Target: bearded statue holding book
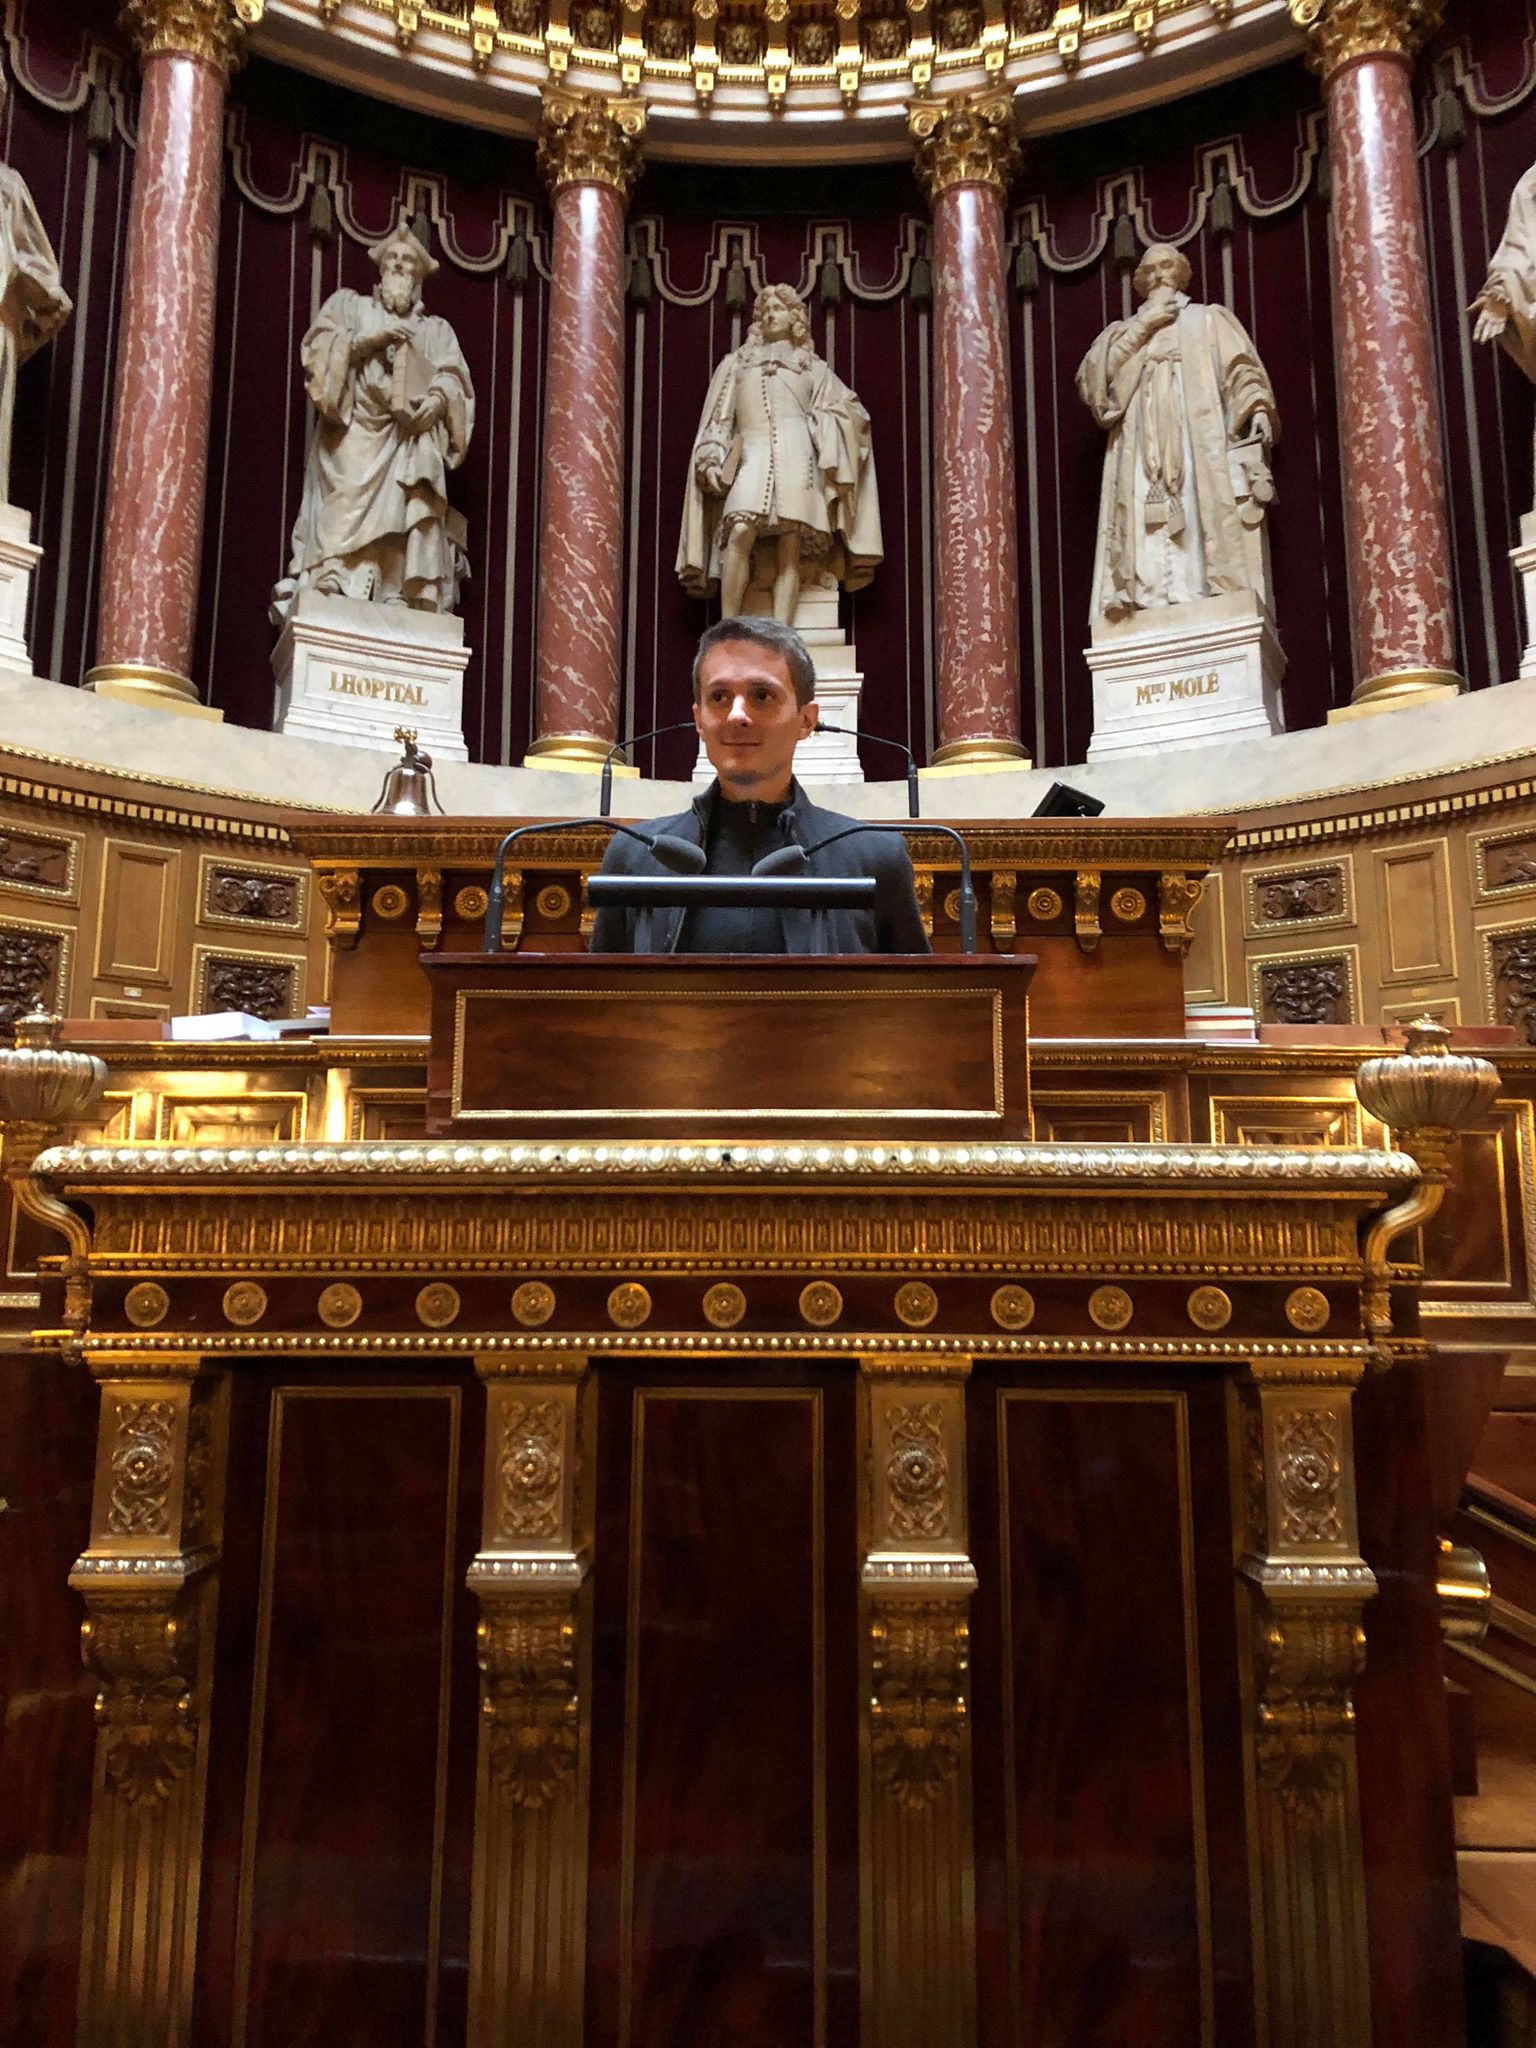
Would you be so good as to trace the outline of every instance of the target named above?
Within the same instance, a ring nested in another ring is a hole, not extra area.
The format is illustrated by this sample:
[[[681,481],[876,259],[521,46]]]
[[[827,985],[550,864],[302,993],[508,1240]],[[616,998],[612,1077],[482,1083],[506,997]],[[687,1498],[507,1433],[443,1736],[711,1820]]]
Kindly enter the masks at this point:
[[[466,363],[450,323],[422,310],[421,285],[439,266],[404,224],[369,251],[381,275],[371,296],[342,288],[328,298],[300,345],[307,392],[318,415],[307,458],[302,500],[293,533],[289,575],[273,590],[272,619],[281,624],[302,591],[441,613],[453,612],[466,568],[464,521],[448,504],[447,476],[463,459],[473,431],[474,395]]]

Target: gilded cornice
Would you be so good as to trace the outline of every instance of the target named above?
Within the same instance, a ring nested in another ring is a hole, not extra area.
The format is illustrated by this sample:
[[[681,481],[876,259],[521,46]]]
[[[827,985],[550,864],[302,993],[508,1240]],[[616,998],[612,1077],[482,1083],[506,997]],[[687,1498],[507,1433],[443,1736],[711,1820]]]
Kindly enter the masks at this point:
[[[1308,37],[1310,62],[1326,79],[1346,63],[1369,56],[1390,56],[1411,59],[1441,24],[1444,0],[1289,0],[1291,18]]]
[[[571,183],[602,183],[614,187],[626,202],[641,168],[640,140],[645,126],[645,106],[639,99],[577,93],[550,85],[543,94],[543,119],[538,145],[538,167],[553,194]]]
[[[119,25],[142,59],[168,53],[186,56],[206,62],[227,76],[243,61],[246,30],[261,20],[266,0],[121,0]]]
[[[1012,91],[1006,88],[950,95],[942,99],[913,99],[908,108],[908,130],[914,145],[916,174],[930,202],[952,187],[964,183],[985,183],[1004,197],[1020,166],[1021,154],[1014,127]]]

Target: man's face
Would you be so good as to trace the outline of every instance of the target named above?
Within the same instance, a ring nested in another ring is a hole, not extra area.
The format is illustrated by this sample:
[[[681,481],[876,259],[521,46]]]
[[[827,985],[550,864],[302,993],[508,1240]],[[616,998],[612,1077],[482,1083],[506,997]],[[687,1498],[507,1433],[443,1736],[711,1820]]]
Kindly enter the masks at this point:
[[[416,270],[407,253],[393,248],[382,258],[380,296],[387,309],[397,315],[409,312],[416,298],[417,286]]]
[[[760,318],[761,330],[765,339],[772,341],[787,339],[791,334],[794,324],[793,311],[780,302],[774,302],[764,308]]]
[[[1183,283],[1183,266],[1176,252],[1166,251],[1156,255],[1149,255],[1142,264],[1142,296],[1146,297],[1159,288],[1172,292],[1180,291]]]
[[[702,664],[693,717],[710,762],[726,795],[736,800],[778,801],[788,793],[796,744],[815,730],[818,713],[814,701],[799,707],[786,662],[777,652],[752,642],[727,640],[710,647]]]

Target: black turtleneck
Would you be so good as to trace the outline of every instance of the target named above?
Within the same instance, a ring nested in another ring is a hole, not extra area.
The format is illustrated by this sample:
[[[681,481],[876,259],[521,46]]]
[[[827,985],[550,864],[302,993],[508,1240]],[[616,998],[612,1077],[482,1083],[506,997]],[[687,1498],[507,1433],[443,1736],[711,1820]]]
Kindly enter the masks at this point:
[[[723,876],[746,876],[758,859],[783,843],[782,821],[788,798],[775,803],[733,801],[716,788],[706,842],[707,874]],[[686,916],[676,951],[686,953],[725,954],[783,953],[786,949],[780,911],[739,907],[704,907],[691,912]]]

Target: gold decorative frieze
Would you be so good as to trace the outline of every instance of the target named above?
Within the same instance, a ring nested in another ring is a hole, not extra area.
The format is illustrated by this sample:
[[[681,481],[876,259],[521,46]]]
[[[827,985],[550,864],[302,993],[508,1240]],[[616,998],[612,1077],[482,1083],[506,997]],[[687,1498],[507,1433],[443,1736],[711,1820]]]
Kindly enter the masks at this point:
[[[264,0],[121,0],[118,19],[120,28],[143,60],[159,55],[179,55],[199,59],[228,76],[243,60],[246,30],[260,21],[264,12]]]
[[[944,1409],[938,1401],[891,1404],[882,1414],[890,1448],[886,1470],[888,1493],[886,1518],[890,1536],[901,1542],[932,1542],[949,1534],[948,1463],[943,1443]]]
[[[626,201],[640,170],[640,142],[645,128],[645,107],[642,100],[574,92],[552,85],[545,88],[538,151],[539,170],[553,193],[571,183],[601,183],[614,187]]]
[[[969,1632],[966,1608],[959,1602],[892,1600],[881,1605],[870,1622],[872,1690],[869,1710],[871,1765],[875,1784],[899,1806],[922,1811],[953,1795],[966,1751],[966,1694],[969,1663]]]
[[[1442,23],[1444,0],[1288,0],[1292,21],[1307,35],[1310,63],[1327,78],[1343,65],[1364,57],[1383,56],[1411,59]]]
[[[1004,197],[1021,164],[1011,91],[991,89],[912,101],[908,110],[908,129],[914,146],[916,175],[931,203],[956,184],[983,183]]]

